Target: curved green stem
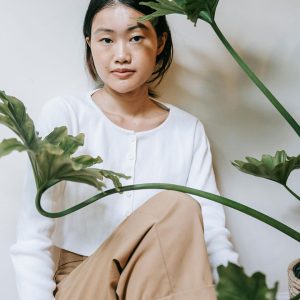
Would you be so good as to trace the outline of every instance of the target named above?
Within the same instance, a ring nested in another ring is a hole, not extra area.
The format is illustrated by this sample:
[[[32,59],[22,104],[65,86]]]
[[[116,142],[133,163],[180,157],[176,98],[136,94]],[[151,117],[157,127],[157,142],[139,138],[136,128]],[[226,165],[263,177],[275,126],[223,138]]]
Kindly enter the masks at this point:
[[[217,195],[203,191],[178,185],[161,183],[150,183],[146,184],[140,184],[134,185],[124,186],[118,189],[112,189],[100,193],[70,208],[60,212],[48,212],[44,210],[41,206],[41,197],[43,192],[47,189],[39,190],[36,196],[36,206],[39,212],[46,217],[55,218],[61,217],[74,212],[100,199],[113,194],[128,191],[134,190],[149,189],[157,189],[172,190],[206,198],[211,200],[222,204],[242,212],[259,220],[273,227],[289,236],[299,242],[300,242],[300,233],[280,222],[258,211],[239,203],[227,198]]]
[[[286,185],[283,186],[294,196],[294,197],[300,201],[300,196],[298,195]]]
[[[282,105],[271,92],[263,83],[254,73],[249,67],[242,59],[233,48],[222,33],[214,21],[209,23],[215,32],[226,48],[230,53],[235,60],[253,82],[257,86],[273,105],[295,131],[300,138],[300,126],[295,120]]]

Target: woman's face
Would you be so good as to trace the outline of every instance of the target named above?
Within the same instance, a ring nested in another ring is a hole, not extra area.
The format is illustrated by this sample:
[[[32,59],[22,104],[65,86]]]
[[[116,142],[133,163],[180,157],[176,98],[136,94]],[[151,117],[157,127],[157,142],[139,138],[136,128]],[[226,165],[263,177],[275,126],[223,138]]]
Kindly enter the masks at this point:
[[[86,40],[90,46],[96,70],[99,76],[104,83],[104,86],[108,87],[119,93],[125,93],[133,91],[140,87],[145,85],[147,80],[149,79],[155,67],[157,54],[158,56],[163,49],[165,43],[166,35],[158,39],[154,28],[150,22],[138,23],[136,20],[144,14],[122,4],[118,4],[113,6],[105,8],[96,14],[92,23],[91,38]]]

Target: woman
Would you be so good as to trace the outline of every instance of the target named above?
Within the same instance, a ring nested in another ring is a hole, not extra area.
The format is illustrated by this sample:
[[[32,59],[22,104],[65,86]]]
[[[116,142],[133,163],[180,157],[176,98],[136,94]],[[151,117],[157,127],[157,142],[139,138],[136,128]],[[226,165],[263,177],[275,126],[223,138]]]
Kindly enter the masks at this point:
[[[26,300],[58,300],[127,299],[131,300],[162,299],[215,299],[211,267],[216,281],[216,267],[229,261],[237,262],[237,255],[228,239],[229,233],[225,227],[224,212],[220,205],[201,198],[194,199],[181,193],[150,190],[132,191],[107,197],[84,209],[60,219],[52,220],[40,216],[35,210],[33,201],[35,193],[33,179],[29,177],[27,181],[22,213],[20,217],[17,243],[10,249],[15,267],[20,298]],[[193,116],[172,105],[159,102],[153,98],[154,93],[151,89],[151,83],[162,79],[172,60],[172,44],[171,35],[164,16],[150,22],[139,22],[138,18],[152,11],[132,0],[91,0],[84,22],[87,65],[93,78],[102,82],[102,87],[78,97],[57,97],[48,103],[41,114],[40,133],[44,136],[57,126],[66,125],[70,134],[75,135],[82,131],[85,135],[85,145],[75,154],[101,155],[104,161],[101,167],[132,176],[122,184],[162,182],[179,184],[218,193],[213,173],[209,146],[202,124]],[[69,182],[65,182],[56,186],[45,195],[43,203],[50,210],[60,210],[75,204],[95,194],[96,190],[87,186]]]

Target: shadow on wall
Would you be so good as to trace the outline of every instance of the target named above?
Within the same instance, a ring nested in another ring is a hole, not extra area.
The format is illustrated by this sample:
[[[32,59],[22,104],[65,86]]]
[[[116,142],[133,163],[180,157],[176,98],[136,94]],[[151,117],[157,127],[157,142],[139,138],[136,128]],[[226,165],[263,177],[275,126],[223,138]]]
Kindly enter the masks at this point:
[[[189,61],[193,61],[193,65],[182,64],[175,56],[173,64],[165,79],[162,83],[158,91],[163,91],[163,97],[172,103],[194,113],[204,124],[209,123],[209,127],[226,132],[230,129],[233,134],[248,134],[256,137],[257,130],[269,132],[277,132],[281,131],[285,122],[260,91],[254,85],[230,56],[224,54],[217,57],[205,53],[198,48],[190,48],[184,49],[184,53],[176,53],[181,57],[187,57]],[[280,74],[281,67],[279,60],[268,53],[262,60],[261,50],[259,55],[255,53],[239,49],[234,42],[238,52],[248,64],[258,75],[269,88],[273,90],[272,84],[276,84],[276,90],[279,90],[285,85],[290,83],[284,80],[284,74]],[[289,71],[294,67],[291,65]]]

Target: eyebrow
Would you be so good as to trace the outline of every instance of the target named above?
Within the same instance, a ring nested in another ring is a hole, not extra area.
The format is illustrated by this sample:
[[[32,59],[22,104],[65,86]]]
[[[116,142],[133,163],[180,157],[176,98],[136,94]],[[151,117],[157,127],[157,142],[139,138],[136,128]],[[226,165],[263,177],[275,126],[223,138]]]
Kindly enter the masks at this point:
[[[129,26],[126,31],[128,31],[129,32],[134,30],[138,28],[141,29],[145,29],[143,30],[149,31],[149,28],[145,25],[142,23],[137,23],[137,25]],[[114,30],[106,28],[98,27],[100,28],[97,28],[94,32],[94,34],[98,34],[100,32],[104,32],[113,33],[114,31]]]

